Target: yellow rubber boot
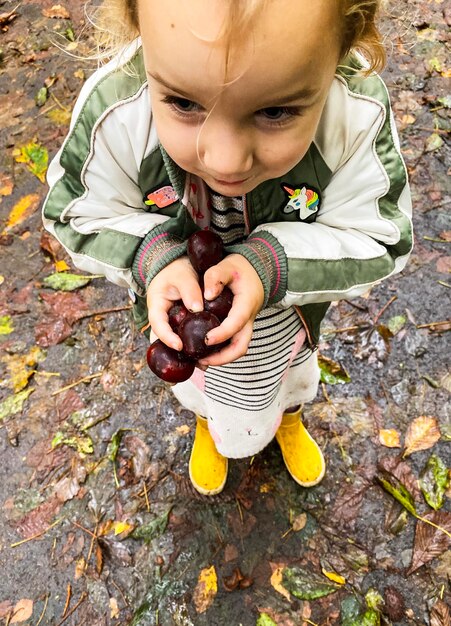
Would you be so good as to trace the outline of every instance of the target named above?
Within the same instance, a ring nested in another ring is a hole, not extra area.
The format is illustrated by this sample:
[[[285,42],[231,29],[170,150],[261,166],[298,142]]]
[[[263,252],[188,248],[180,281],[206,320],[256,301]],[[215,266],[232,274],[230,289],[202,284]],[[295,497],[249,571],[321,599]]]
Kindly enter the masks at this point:
[[[292,478],[299,484],[304,487],[309,487],[318,484],[324,476],[325,472],[325,463],[323,455],[318,445],[310,435],[304,426],[301,420],[301,408],[295,412],[291,413],[284,413],[281,424],[276,434],[276,438],[280,446],[285,464]]]
[[[209,432],[207,420],[200,416],[196,415],[196,429],[193,446],[189,463],[189,473],[190,479],[195,489],[203,495],[214,495],[220,493],[223,489],[227,478],[228,466],[228,459],[220,454],[217,450],[214,442]]]

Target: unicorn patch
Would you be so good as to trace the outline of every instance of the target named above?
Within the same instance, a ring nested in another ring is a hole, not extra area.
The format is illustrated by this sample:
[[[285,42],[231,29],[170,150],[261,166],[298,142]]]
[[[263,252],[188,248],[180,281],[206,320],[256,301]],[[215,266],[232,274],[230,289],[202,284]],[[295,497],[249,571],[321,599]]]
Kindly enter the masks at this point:
[[[282,188],[288,197],[288,201],[283,208],[284,214],[289,214],[297,211],[300,220],[305,220],[318,211],[320,203],[320,198],[318,193],[312,188],[302,185],[294,189],[286,184],[281,184]]]

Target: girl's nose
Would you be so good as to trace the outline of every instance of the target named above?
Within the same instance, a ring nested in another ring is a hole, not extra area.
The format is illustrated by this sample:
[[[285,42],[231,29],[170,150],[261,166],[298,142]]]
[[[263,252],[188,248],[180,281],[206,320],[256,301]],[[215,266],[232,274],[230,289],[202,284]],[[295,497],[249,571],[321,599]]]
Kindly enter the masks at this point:
[[[253,162],[253,154],[251,138],[241,129],[235,129],[231,127],[215,124],[208,119],[201,131],[199,139],[199,154],[204,166],[210,175],[217,179],[231,182],[245,178],[252,168]]]

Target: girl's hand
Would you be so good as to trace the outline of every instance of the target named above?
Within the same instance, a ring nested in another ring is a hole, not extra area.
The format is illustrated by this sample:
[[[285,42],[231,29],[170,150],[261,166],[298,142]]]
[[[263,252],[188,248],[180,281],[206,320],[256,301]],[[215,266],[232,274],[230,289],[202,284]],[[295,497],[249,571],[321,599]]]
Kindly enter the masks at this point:
[[[182,300],[187,309],[196,312],[203,311],[203,299],[198,277],[188,258],[184,256],[170,263],[151,280],[147,292],[148,319],[153,333],[166,345],[177,350],[181,350],[183,345],[179,336],[174,333],[168,322],[168,312],[175,301]]]
[[[252,336],[254,319],[263,306],[264,298],[264,291],[262,283],[256,271],[248,260],[240,254],[231,254],[223,259],[220,263],[208,269],[204,276],[204,295],[206,299],[211,300],[217,297],[226,284],[234,294],[233,305],[227,317],[220,326],[210,331],[207,336],[207,345],[213,345],[231,338],[231,343],[220,351],[200,360],[199,365],[204,366],[216,366],[232,362],[246,354]]]

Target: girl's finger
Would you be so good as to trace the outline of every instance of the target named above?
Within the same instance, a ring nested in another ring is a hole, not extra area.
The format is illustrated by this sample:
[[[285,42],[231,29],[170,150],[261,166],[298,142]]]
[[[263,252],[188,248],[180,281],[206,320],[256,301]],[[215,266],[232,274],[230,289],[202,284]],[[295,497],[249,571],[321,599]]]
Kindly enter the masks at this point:
[[[170,347],[177,350],[181,350],[183,346],[182,342],[179,336],[175,334],[168,322],[168,317],[167,312],[172,305],[173,302],[157,296],[152,297],[152,305],[149,309],[149,322],[153,332],[161,341]]]
[[[220,351],[200,360],[199,364],[203,366],[218,366],[230,363],[245,355],[252,337],[253,330],[253,326],[252,322],[249,322],[233,338],[230,344]]]
[[[228,315],[222,323],[217,327],[208,332],[206,339],[206,343],[209,345],[214,345],[230,338],[237,334],[249,321],[253,322],[252,311],[249,310],[249,304],[246,297],[239,294],[234,297],[234,298],[232,307]]]
[[[199,283],[193,278],[184,276],[184,280],[180,281],[177,285],[180,296],[186,308],[193,312],[199,312],[203,310],[203,301],[202,292]]]

